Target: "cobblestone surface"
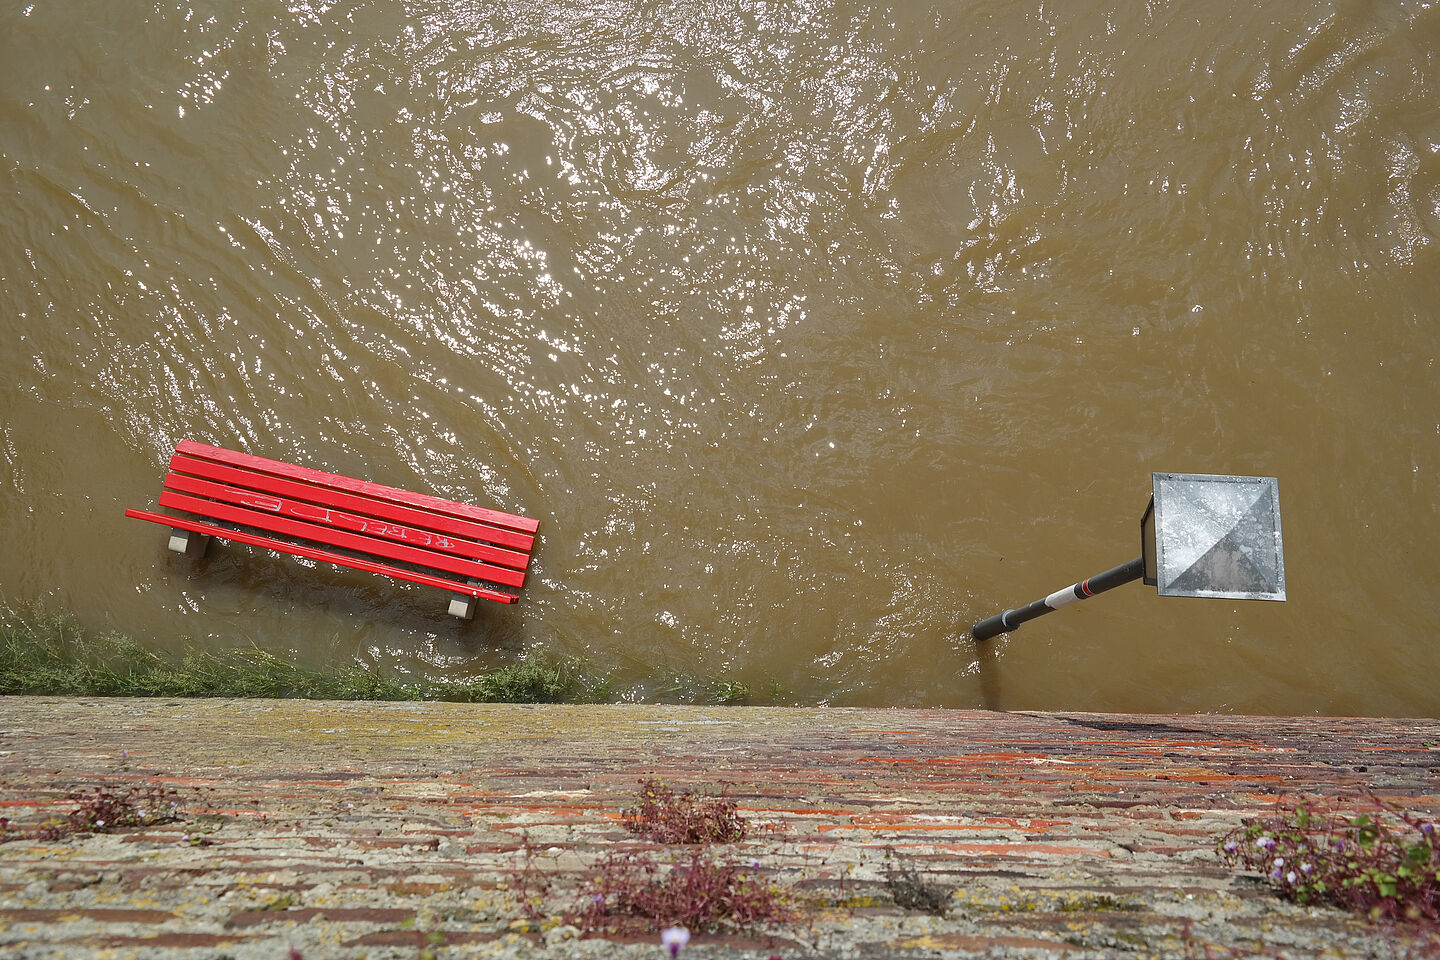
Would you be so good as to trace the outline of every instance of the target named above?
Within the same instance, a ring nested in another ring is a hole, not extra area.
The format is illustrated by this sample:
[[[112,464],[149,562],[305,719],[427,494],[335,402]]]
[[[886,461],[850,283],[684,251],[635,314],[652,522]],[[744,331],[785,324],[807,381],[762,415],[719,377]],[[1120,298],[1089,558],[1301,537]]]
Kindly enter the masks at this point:
[[[630,838],[619,819],[644,776],[702,790],[725,790],[754,828],[749,839],[719,851],[754,864],[803,908],[804,921],[771,930],[694,938],[684,957],[986,957],[1424,956],[1422,949],[1333,910],[1301,908],[1276,900],[1262,884],[1226,869],[1212,854],[1217,837],[1283,798],[1378,796],[1430,814],[1440,810],[1440,721],[1010,713],[980,711],[420,704],[0,698],[0,814],[9,818],[8,842],[0,843],[0,957],[233,958],[313,958],[662,957],[654,935],[582,939],[560,922],[527,924],[511,890],[528,835],[532,870],[566,889],[607,851],[665,851]],[[191,813],[181,822],[41,843],[32,830],[71,791],[99,786],[122,791],[133,785],[179,789]],[[952,891],[943,917],[896,906],[889,870],[899,862]]]

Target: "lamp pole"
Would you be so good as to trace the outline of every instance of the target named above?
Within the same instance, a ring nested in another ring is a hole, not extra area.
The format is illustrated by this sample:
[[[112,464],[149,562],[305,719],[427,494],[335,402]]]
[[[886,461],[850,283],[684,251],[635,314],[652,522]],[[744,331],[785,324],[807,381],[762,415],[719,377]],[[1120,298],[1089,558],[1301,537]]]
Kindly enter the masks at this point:
[[[1143,556],[1081,581],[1018,609],[1006,611],[973,624],[971,633],[973,640],[980,641],[1017,629],[1020,624],[1110,589],[1142,578],[1145,572],[1145,563]]]

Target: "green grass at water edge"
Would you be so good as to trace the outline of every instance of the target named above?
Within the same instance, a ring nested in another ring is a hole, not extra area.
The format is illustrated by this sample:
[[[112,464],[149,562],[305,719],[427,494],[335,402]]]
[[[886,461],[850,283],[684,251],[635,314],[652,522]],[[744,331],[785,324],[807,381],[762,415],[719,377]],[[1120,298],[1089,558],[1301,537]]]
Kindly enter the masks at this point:
[[[515,664],[462,681],[442,683],[402,682],[356,664],[323,670],[308,668],[259,648],[214,652],[191,650],[178,659],[162,656],[120,633],[90,634],[68,615],[38,610],[20,613],[0,603],[0,695],[70,695],[144,697],[229,697],[355,700],[559,703],[599,701],[609,693],[606,685],[583,674],[574,662],[532,653]]]
[[[670,669],[643,684],[646,701],[663,703],[706,704],[721,706],[772,705],[786,702],[787,695],[780,683],[772,678],[757,689],[746,682],[735,678],[712,674],[703,674],[690,671]]]

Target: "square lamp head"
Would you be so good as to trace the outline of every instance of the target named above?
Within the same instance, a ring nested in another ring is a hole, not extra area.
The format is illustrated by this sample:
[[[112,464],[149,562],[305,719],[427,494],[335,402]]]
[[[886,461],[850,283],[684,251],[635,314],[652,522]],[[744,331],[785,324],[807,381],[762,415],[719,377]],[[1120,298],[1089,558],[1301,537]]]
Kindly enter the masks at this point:
[[[1286,593],[1277,479],[1273,478],[1157,473],[1153,474],[1153,495],[1141,522],[1144,582],[1158,587],[1159,595],[1285,601]]]

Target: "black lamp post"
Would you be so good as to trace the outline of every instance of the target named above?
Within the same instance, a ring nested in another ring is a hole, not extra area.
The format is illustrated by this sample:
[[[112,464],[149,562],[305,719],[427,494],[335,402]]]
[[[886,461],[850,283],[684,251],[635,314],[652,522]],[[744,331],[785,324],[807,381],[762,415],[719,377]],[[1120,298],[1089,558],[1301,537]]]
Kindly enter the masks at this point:
[[[1141,520],[1141,556],[1017,609],[1008,610],[972,624],[971,636],[978,642],[1015,629],[1022,623],[1134,580],[1157,586],[1160,595],[1275,600],[1285,600],[1285,581],[1277,480],[1273,478],[1156,473],[1152,475],[1153,494]]]

